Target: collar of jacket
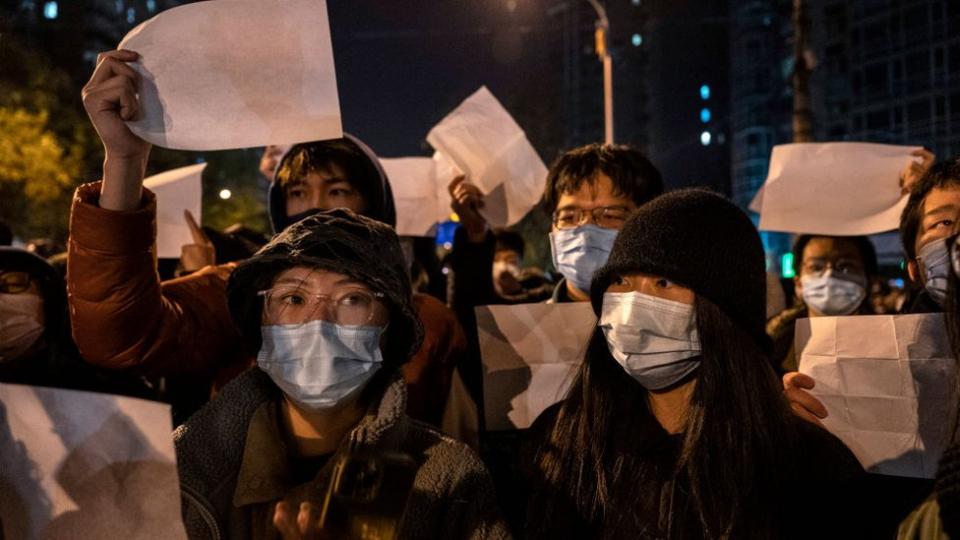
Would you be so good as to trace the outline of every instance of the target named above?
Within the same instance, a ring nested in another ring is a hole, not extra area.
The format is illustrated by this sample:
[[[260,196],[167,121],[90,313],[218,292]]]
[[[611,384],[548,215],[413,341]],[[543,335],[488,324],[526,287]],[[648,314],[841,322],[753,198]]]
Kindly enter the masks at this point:
[[[175,431],[174,436],[181,485],[200,505],[216,513],[223,509],[223,502],[233,503],[240,472],[244,462],[244,454],[247,446],[246,437],[257,412],[264,404],[278,403],[283,394],[260,368],[252,368],[226,386],[215,398]],[[399,447],[409,428],[409,421],[404,414],[406,403],[406,386],[398,372],[377,405],[372,406],[354,429],[350,432],[328,464],[334,463],[340,453],[373,447],[387,449]]]
[[[251,417],[244,446],[244,451],[233,496],[233,503],[236,507],[280,499],[294,487],[288,460],[289,452],[278,420],[280,402],[269,401],[260,405]],[[398,450],[401,441],[398,437],[402,432],[399,428],[405,407],[406,395],[404,383],[398,378],[387,389],[379,405],[370,409],[355,428],[351,430],[315,477],[315,482],[328,477],[334,465],[340,457],[359,447],[375,446],[382,449]]]

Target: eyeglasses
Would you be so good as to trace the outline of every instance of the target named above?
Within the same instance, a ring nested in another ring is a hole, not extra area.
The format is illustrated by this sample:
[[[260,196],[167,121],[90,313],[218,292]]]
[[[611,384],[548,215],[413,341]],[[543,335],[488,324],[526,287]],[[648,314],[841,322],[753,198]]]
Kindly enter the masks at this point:
[[[801,268],[801,273],[816,276],[822,276],[829,269],[840,277],[853,278],[865,278],[865,271],[860,263],[847,259],[842,259],[833,261],[823,258],[812,258],[804,261]]]
[[[376,316],[378,307],[383,308],[381,300],[385,295],[379,292],[373,292],[355,287],[340,288],[328,295],[314,293],[302,287],[292,286],[283,286],[261,291],[256,294],[264,298],[263,314],[268,324],[300,325],[318,319],[346,326],[358,326],[370,324]]]
[[[29,289],[31,282],[31,278],[29,273],[20,271],[0,271],[0,293],[13,294],[23,293]]]
[[[592,222],[603,228],[614,229],[621,229],[630,212],[629,208],[622,206],[608,206],[587,210],[574,207],[562,208],[555,211],[553,215],[553,224],[559,229],[566,229],[575,228],[588,222]]]

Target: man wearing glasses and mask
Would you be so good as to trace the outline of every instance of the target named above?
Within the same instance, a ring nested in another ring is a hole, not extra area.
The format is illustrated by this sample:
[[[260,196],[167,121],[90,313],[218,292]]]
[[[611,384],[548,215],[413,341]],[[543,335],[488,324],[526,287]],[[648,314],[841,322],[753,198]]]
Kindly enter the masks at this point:
[[[868,238],[863,236],[846,237],[814,235],[802,235],[795,241],[793,249],[795,278],[794,282],[797,300],[795,304],[770,320],[766,327],[774,345],[772,359],[775,363],[774,368],[778,373],[796,371],[798,367],[794,347],[794,328],[797,319],[809,317],[842,316],[857,314],[872,314],[869,298],[869,285],[877,270],[877,261],[874,247]]]
[[[568,151],[554,163],[548,174],[543,201],[552,218],[550,240],[554,265],[562,277],[555,289],[551,302],[589,301],[589,285],[594,272],[604,264],[617,233],[630,212],[663,192],[663,183],[659,171],[636,149],[623,145],[603,145],[594,143]],[[451,260],[454,277],[454,306],[459,314],[472,314],[473,306],[488,304],[493,288],[489,270],[493,262],[494,238],[479,210],[483,205],[483,193],[461,176],[450,185],[453,209],[461,219],[462,226],[456,233]]]

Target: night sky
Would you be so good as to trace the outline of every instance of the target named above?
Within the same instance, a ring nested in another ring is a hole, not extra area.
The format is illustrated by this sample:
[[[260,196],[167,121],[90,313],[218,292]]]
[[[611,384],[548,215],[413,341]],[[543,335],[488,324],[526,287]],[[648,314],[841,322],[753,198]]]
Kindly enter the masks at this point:
[[[429,129],[460,102],[482,85],[487,85],[525,129],[526,108],[518,96],[549,90],[535,86],[544,84],[548,70],[559,70],[561,66],[550,66],[546,58],[544,15],[544,0],[417,0],[410,2],[371,0],[328,0],[340,100],[345,130],[365,140],[382,156],[427,155],[431,152],[424,139]]]

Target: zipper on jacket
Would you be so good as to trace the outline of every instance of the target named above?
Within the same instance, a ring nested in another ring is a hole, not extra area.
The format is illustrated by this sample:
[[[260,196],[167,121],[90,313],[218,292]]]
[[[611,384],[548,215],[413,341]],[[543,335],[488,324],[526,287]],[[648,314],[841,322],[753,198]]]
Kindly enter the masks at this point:
[[[186,499],[195,505],[203,520],[207,525],[210,530],[213,540],[221,540],[221,535],[219,526],[213,513],[203,499],[201,495],[191,488],[181,484],[181,492],[185,499]]]

